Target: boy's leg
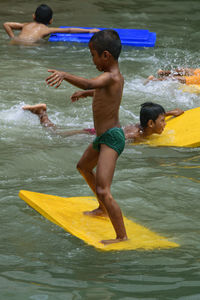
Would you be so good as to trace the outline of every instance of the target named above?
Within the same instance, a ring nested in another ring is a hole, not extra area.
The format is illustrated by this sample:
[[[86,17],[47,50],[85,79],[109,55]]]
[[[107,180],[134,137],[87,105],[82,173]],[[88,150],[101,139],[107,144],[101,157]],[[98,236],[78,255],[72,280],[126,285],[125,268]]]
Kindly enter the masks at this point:
[[[34,114],[38,115],[41,124],[46,127],[52,127],[56,128],[55,124],[50,121],[48,117],[48,115],[46,111],[47,110],[46,105],[47,104],[42,103],[41,104],[33,105],[28,105],[21,107],[25,110],[28,110]]]
[[[34,114],[38,115],[41,124],[45,127],[51,127],[57,135],[59,135],[63,137],[74,136],[72,135],[83,134],[89,134],[87,135],[95,134],[95,130],[93,128],[89,129],[74,130],[61,132],[57,130],[57,128],[55,124],[49,120],[48,115],[46,111],[47,109],[46,104],[40,103],[42,104],[32,105],[28,105],[21,107],[25,110],[27,110],[33,113]]]
[[[103,204],[109,216],[115,230],[116,234],[116,239],[106,240],[100,241],[105,244],[116,243],[122,241],[127,240],[127,236],[121,210],[119,206],[112,196],[110,189],[114,173],[116,162],[118,157],[118,153],[116,151],[104,144],[101,144],[101,148],[97,165],[96,176],[96,192],[99,202]]]
[[[93,149],[93,145],[91,143],[85,151],[77,165],[77,168],[82,176],[83,176],[87,183],[94,193],[96,196],[96,175],[94,171],[92,170],[96,167],[99,155],[99,153],[97,150]],[[85,214],[97,216],[103,216],[107,215],[106,211],[104,207],[101,202],[99,202],[99,206],[98,208],[94,210],[89,212],[85,212]]]
[[[74,130],[66,131],[62,132],[58,131],[56,133],[63,137],[66,137],[80,134],[84,134],[91,135],[88,130],[87,132],[85,129],[81,129],[79,130]]]

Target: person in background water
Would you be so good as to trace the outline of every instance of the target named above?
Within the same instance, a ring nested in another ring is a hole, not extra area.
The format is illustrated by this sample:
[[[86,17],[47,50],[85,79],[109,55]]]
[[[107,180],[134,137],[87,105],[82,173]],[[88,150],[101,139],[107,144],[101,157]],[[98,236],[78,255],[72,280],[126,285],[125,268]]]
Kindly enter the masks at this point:
[[[3,25],[5,30],[14,43],[33,43],[37,42],[43,38],[53,33],[94,33],[99,31],[99,29],[92,29],[70,28],[60,28],[48,27],[48,25],[52,24],[53,20],[53,13],[52,9],[48,6],[44,4],[38,6],[34,14],[33,15],[33,22],[28,23],[6,22]],[[13,30],[16,30],[20,31],[19,35],[15,37]]]
[[[192,85],[190,84],[195,84],[199,85],[200,83],[200,69],[185,68],[179,68],[181,69],[169,70],[163,70],[159,69],[157,72],[158,77],[154,77],[153,75],[150,75],[147,79],[144,84],[146,84],[150,82],[151,81],[161,81],[169,79],[174,80],[176,80],[183,84]]]

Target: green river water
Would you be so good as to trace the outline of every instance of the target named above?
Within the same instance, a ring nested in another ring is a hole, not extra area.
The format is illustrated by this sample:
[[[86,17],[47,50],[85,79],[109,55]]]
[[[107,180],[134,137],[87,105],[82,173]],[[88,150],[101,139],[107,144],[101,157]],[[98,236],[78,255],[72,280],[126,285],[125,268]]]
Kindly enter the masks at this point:
[[[97,299],[101,300],[164,299],[200,300],[200,198],[199,194],[200,172],[200,148],[156,148],[127,145],[118,162],[112,186],[112,193],[127,217],[180,244],[179,248],[153,251],[103,252],[89,246],[42,217],[18,197],[18,191],[22,189],[68,197],[77,196],[91,196],[92,193],[76,169],[76,163],[93,137],[80,135],[73,137],[61,138],[42,128],[37,117],[29,112],[25,112],[20,108],[26,104],[46,103],[50,119],[65,130],[92,127],[93,123],[90,98],[71,104],[70,97],[76,88],[64,82],[59,89],[48,88],[45,83],[48,68],[65,70],[84,77],[96,77],[98,72],[93,64],[87,46],[64,43],[51,43],[47,40],[35,46],[10,46],[8,37],[1,26],[0,61],[1,80],[0,85],[0,300],[62,300]],[[140,104],[146,101],[153,101],[161,104],[168,110],[178,106],[184,110],[200,106],[200,98],[199,94],[185,93],[180,89],[180,84],[168,81],[143,85],[144,80],[160,68],[187,67],[200,67],[199,56],[200,30],[200,1],[140,0],[120,0],[58,1],[49,0],[47,4],[54,10],[54,26],[82,26],[147,29],[158,34],[155,48],[140,48],[124,47],[119,60],[121,71],[126,79],[120,117],[122,125],[138,122]],[[2,24],[6,21],[30,22],[32,15],[40,1],[3,0],[1,4],[0,19]]]

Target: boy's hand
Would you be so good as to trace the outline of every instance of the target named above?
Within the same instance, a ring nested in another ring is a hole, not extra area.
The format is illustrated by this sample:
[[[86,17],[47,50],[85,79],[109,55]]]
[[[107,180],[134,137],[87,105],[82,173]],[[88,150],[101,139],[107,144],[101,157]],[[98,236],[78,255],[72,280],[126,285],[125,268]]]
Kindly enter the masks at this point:
[[[80,91],[76,91],[78,92],[73,93],[71,97],[71,101],[74,102],[80,99],[81,98],[83,98],[88,97],[84,95],[84,92]]]
[[[65,77],[65,72],[63,72],[55,70],[49,70],[47,71],[54,74],[51,75],[47,78],[46,79],[47,84],[51,86],[57,85],[54,87],[57,88],[61,85],[61,84]]]
[[[176,117],[182,115],[184,112],[185,111],[179,108],[175,108],[177,109],[174,109],[165,113],[165,116],[175,116]]]
[[[184,113],[184,110],[177,108],[174,110],[174,116],[178,116]]]
[[[71,97],[71,101],[73,102],[77,101],[81,98],[85,98],[89,96],[93,96],[94,92],[94,90],[89,90],[87,91],[78,91],[74,93]]]
[[[78,91],[74,93],[71,97],[71,101],[74,102],[80,99],[80,98],[93,97],[94,93],[94,90],[86,90],[84,91]]]
[[[93,33],[95,33],[101,30],[98,29],[96,28],[93,29],[92,29],[88,32]]]

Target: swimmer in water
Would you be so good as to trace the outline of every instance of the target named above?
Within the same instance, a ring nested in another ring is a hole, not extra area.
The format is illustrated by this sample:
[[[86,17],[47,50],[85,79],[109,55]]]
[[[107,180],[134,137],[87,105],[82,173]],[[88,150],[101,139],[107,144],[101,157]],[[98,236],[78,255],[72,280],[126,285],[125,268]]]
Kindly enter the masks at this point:
[[[48,6],[44,4],[43,4],[38,7],[33,15],[33,22],[28,23],[6,22],[3,24],[4,28],[8,35],[12,40],[13,44],[18,43],[35,43],[47,36],[53,33],[94,33],[99,31],[99,29],[92,29],[70,28],[60,28],[48,27],[48,25],[52,24],[53,20],[53,13],[52,9]],[[17,30],[20,31],[19,35],[15,37],[13,30]]]
[[[184,113],[184,111],[178,108],[165,112],[164,108],[160,105],[155,103],[150,102],[146,102],[141,105],[140,116],[140,124],[132,124],[124,126],[123,129],[125,135],[125,139],[134,142],[139,142],[147,138],[153,134],[161,134],[166,126],[165,120],[165,116],[174,116],[176,117]],[[97,134],[94,128],[86,128],[77,130],[59,131],[58,127],[49,119],[47,111],[47,107],[45,103],[41,103],[36,105],[28,105],[21,107],[25,110],[29,111],[34,114],[38,116],[41,124],[45,127],[52,129],[54,133],[63,137],[71,136],[80,134],[95,135]],[[72,97],[76,96],[77,98],[77,93],[82,93],[77,91]]]

